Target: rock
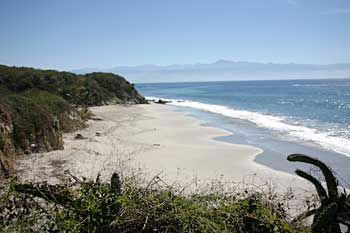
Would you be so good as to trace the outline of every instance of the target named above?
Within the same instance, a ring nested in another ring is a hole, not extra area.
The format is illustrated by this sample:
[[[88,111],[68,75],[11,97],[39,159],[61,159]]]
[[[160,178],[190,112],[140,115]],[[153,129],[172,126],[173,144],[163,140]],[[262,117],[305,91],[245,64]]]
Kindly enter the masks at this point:
[[[95,135],[97,136],[101,136],[101,133],[98,132],[97,131]]]
[[[169,101],[160,99],[156,102],[154,103],[160,104],[164,104],[171,103],[171,101]]]
[[[10,178],[8,177],[10,177],[13,170],[14,169],[13,166],[7,157],[5,157],[1,151],[0,149],[0,177]]]
[[[153,146],[160,146],[160,144],[153,144]]]
[[[77,134],[75,137],[76,140],[81,140],[86,138],[81,135],[82,134]]]

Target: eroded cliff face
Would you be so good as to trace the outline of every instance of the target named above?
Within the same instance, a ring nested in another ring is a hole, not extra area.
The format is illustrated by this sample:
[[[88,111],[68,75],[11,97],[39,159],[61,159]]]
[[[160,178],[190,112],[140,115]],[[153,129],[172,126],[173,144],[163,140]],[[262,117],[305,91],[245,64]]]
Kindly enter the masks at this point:
[[[14,167],[13,165],[16,157],[21,155],[56,150],[60,150],[64,148],[63,143],[63,133],[80,129],[86,125],[84,121],[80,116],[77,110],[68,108],[56,116],[48,112],[43,108],[34,104],[22,103],[18,103],[14,106],[12,106],[3,102],[0,106],[0,176],[9,176]]]
[[[10,157],[14,156],[15,154],[15,149],[13,143],[12,137],[13,127],[11,114],[10,109],[6,106],[4,104],[0,103],[0,177],[5,175],[6,176],[7,176],[12,167],[12,163]]]

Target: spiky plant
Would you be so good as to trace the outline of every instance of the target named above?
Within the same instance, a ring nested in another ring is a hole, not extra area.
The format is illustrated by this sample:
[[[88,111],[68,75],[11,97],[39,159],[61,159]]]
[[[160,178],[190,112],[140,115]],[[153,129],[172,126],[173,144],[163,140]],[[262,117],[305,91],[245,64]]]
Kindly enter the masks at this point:
[[[309,210],[298,217],[299,218],[305,218],[314,215],[312,226],[312,231],[315,233],[341,233],[340,227],[339,223],[346,225],[348,229],[348,232],[350,232],[350,195],[346,196],[346,191],[340,194],[339,195],[338,188],[338,181],[329,167],[319,160],[302,154],[290,154],[287,159],[292,162],[302,162],[306,163],[311,164],[318,167],[324,175],[326,183],[327,190],[322,186],[321,182],[311,175],[303,171],[298,169],[295,171],[297,175],[311,182],[315,187],[319,197],[321,203],[320,207],[315,209]]]

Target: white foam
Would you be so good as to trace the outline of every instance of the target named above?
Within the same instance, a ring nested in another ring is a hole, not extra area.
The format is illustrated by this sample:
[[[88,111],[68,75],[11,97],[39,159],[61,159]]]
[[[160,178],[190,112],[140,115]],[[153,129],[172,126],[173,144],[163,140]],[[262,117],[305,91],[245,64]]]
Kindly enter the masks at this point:
[[[294,84],[291,86],[296,87],[320,87],[329,86],[329,84]]]
[[[350,140],[348,139],[336,136],[333,136],[326,132],[304,126],[298,125],[293,125],[285,122],[286,118],[282,117],[263,114],[255,112],[242,110],[238,110],[224,106],[219,105],[207,104],[199,102],[184,100],[169,99],[161,98],[163,100],[170,101],[170,105],[180,106],[193,108],[201,110],[208,112],[219,114],[224,116],[239,119],[246,120],[255,124],[260,127],[261,127],[273,130],[303,141],[312,142],[326,149],[335,151],[350,157]],[[158,101],[160,99],[156,97],[147,97],[147,99],[152,100]]]

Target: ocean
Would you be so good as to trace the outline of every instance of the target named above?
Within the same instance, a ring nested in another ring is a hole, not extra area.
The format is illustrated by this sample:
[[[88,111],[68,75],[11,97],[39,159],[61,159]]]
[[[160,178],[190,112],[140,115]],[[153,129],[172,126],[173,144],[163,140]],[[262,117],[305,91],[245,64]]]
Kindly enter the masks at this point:
[[[287,164],[284,160],[288,153],[307,153],[324,160],[334,166],[336,171],[343,176],[350,177],[350,79],[332,80],[322,80],[235,81],[225,82],[198,82],[176,83],[158,83],[136,84],[137,89],[146,97],[152,99],[162,98],[170,101],[169,105],[177,106],[177,109],[202,120],[208,125],[225,129],[233,133],[232,135],[216,139],[228,142],[253,145],[264,149],[264,156],[257,156],[256,161],[275,169],[293,172],[294,167]]]

